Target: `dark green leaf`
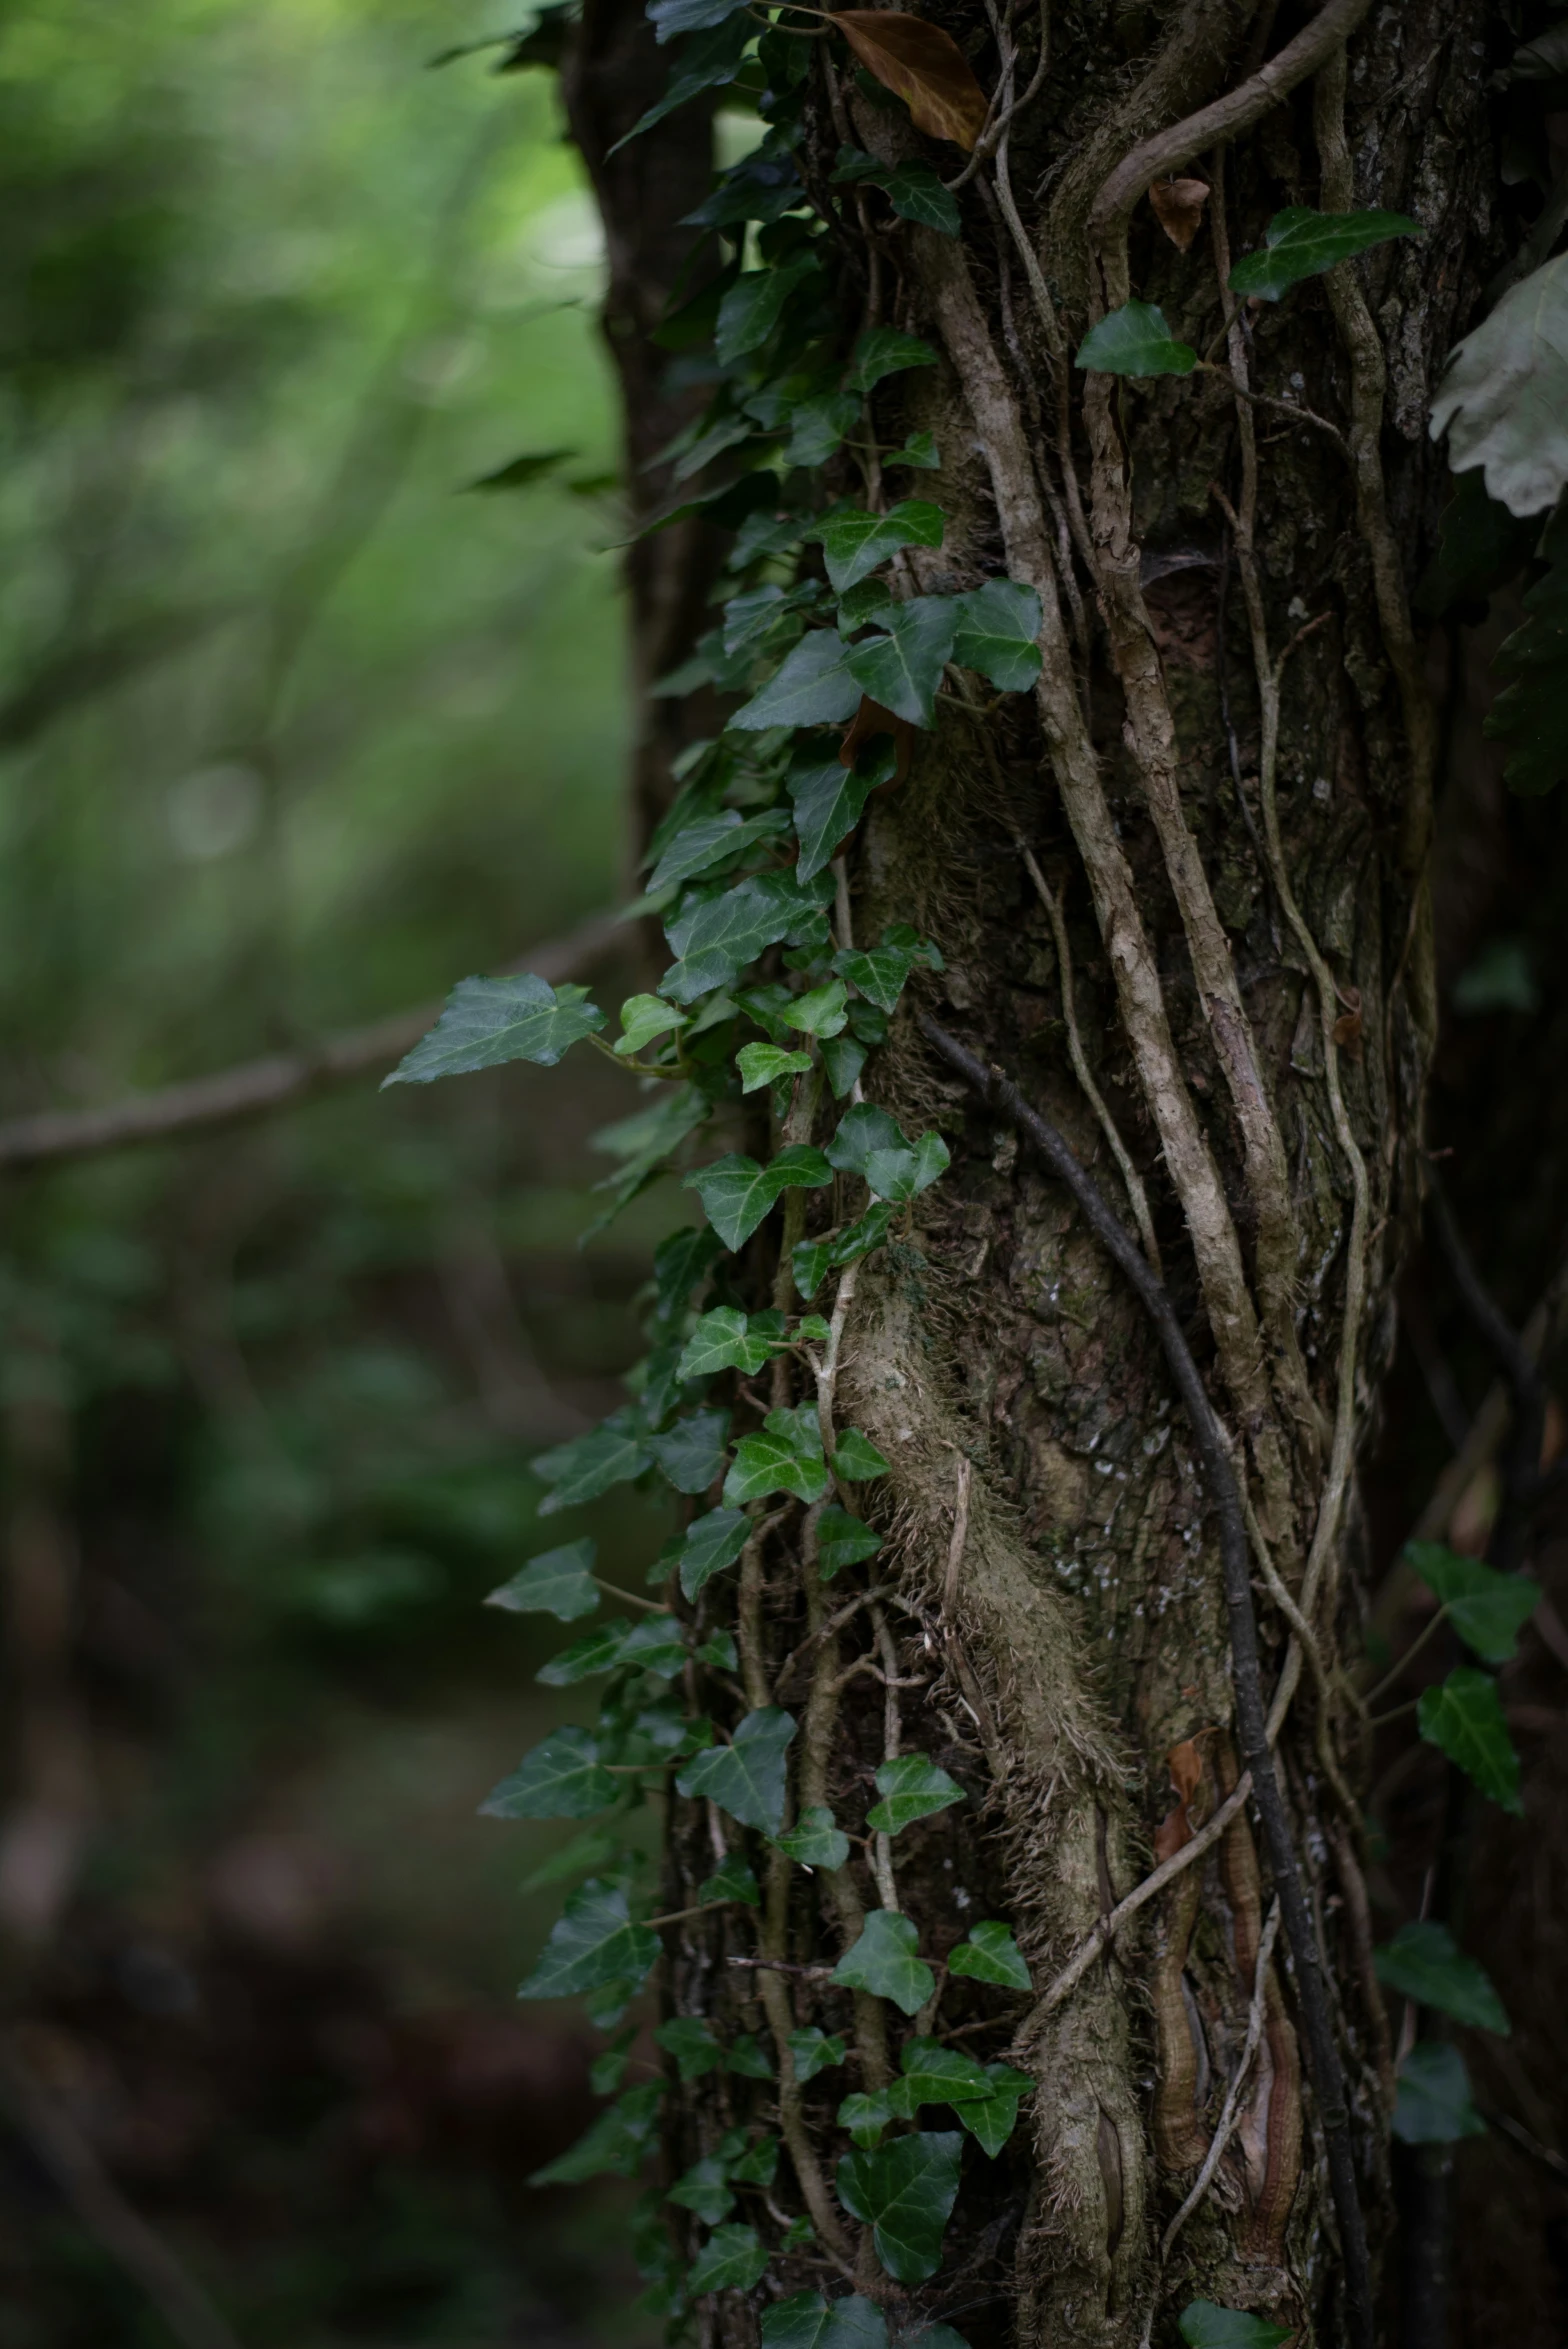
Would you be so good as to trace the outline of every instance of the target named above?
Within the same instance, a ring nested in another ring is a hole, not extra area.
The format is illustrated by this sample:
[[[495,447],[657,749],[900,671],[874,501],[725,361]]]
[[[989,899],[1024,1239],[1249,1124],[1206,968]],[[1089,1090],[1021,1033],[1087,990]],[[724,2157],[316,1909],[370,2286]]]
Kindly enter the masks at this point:
[[[825,2070],[841,2065],[845,2060],[846,2044],[842,2036],[825,2034],[817,2027],[808,2027],[791,2031],[787,2040],[797,2083],[804,2084]]]
[[[712,195],[684,218],[682,225],[725,227],[752,220],[766,222],[776,219],[802,201],[803,191],[792,159],[787,151],[775,152],[767,141],[762,149],[753,152],[721,177]]]
[[[787,1342],[783,1314],[769,1311],[749,1317],[738,1308],[722,1307],[701,1317],[681,1356],[676,1375],[683,1380],[711,1376],[728,1369],[738,1369],[748,1376],[754,1375]]]
[[[711,1799],[738,1822],[776,1836],[782,1824],[787,1782],[786,1751],[798,1728],[792,1715],[774,1706],[752,1711],[740,1722],[729,1745],[716,1745],[694,1756],[677,1776],[678,1791],[689,1797]]]
[[[957,621],[954,598],[919,595],[897,605],[888,622],[886,634],[869,637],[852,646],[845,657],[848,670],[869,697],[912,724],[928,729],[934,722],[934,698],[945,664],[952,654]]]
[[[931,1995],[936,1980],[930,1966],[918,1956],[918,1933],[914,1923],[897,1912],[879,1908],[867,1912],[859,1939],[834,1968],[833,1982],[892,2000],[906,2015],[914,2015]]]
[[[845,386],[865,394],[888,376],[910,369],[937,364],[938,353],[927,343],[888,327],[874,327],[863,332],[855,345]]]
[[[843,722],[855,714],[862,692],[846,667],[846,645],[832,628],[811,631],[791,651],[773,678],[727,722],[731,730],[761,731],[777,726],[791,727]]]
[[[938,1812],[964,1799],[964,1791],[948,1774],[924,1755],[910,1754],[884,1762],[875,1772],[875,1784],[883,1799],[868,1812],[867,1825],[875,1831],[894,1836],[910,1823]]]
[[[859,2294],[828,2302],[818,2293],[801,2293],[776,2303],[762,2316],[762,2349],[887,2349],[886,2321],[879,2307]]]
[[[1470,1667],[1457,1667],[1443,1683],[1422,1692],[1416,1713],[1421,1736],[1441,1749],[1470,1776],[1483,1793],[1514,1815],[1522,1815],[1518,1758],[1508,1732],[1495,1681],[1489,1675]]]
[[[749,847],[778,833],[781,817],[771,809],[744,820],[735,810],[723,810],[718,814],[689,823],[677,833],[649,876],[648,889],[654,893],[709,872]]]
[[[884,174],[881,183],[895,211],[903,218],[953,237],[961,235],[962,217],[957,200],[929,165],[911,161]]]
[[[768,2263],[768,2252],[753,2228],[732,2223],[716,2229],[693,2263],[687,2279],[689,2291],[696,2297],[724,2290],[749,2291],[760,2279]]]
[[[655,996],[643,994],[628,999],[621,1007],[622,1034],[612,1049],[622,1057],[640,1053],[650,1043],[673,1030],[678,1030],[686,1024],[685,1017],[677,1008]]]
[[[1420,1577],[1442,1602],[1455,1630],[1478,1657],[1493,1664],[1510,1660],[1517,1651],[1518,1634],[1541,1599],[1541,1586],[1526,1576],[1506,1574],[1435,1542],[1410,1542],[1404,1553]]]
[[[935,444],[933,434],[927,429],[909,434],[901,450],[889,454],[884,460],[885,467],[902,466],[913,469],[930,470],[940,469],[942,460]]]
[[[1397,2140],[1412,2144],[1447,2143],[1485,2133],[1485,2123],[1473,2104],[1467,2070],[1459,2050],[1447,2041],[1425,2040],[1412,2047],[1400,2067],[1392,2131]]]
[[[1556,515],[1549,524],[1541,550],[1550,568],[1524,594],[1525,621],[1503,643],[1494,661],[1494,674],[1506,682],[1483,723],[1483,733],[1511,747],[1504,777],[1511,791],[1528,796],[1542,795],[1568,777],[1568,515]],[[1568,318],[1565,314],[1564,335],[1568,342]]]
[[[601,1597],[591,1578],[597,1552],[594,1540],[585,1538],[534,1557],[516,1576],[489,1595],[484,1603],[515,1612],[548,1612],[564,1623],[579,1619],[595,1611]]]
[[[578,452],[567,448],[558,448],[520,456],[467,484],[469,491],[502,491],[530,486],[576,456]]]
[[[618,2039],[595,2058],[589,2068],[589,2086],[594,2095],[612,2096],[620,2089],[630,2058],[630,2049],[635,2033],[631,2026],[618,2035]]]
[[[994,2063],[985,2067],[990,2089],[985,2097],[956,2103],[957,2118],[989,2157],[993,2158],[1007,2142],[1016,2128],[1021,2097],[1033,2088],[1035,2082],[1005,2064]]]
[[[883,779],[874,767],[864,775],[834,759],[790,770],[785,781],[794,806],[795,826],[801,849],[796,873],[802,881],[825,869],[837,848],[858,823],[871,790]]]
[[[736,2204],[736,2197],[728,2182],[728,2164],[710,2155],[691,2165],[669,2190],[668,2200],[692,2211],[709,2226],[714,2226],[727,2217]]]
[[[430,1082],[442,1077],[482,1070],[521,1060],[554,1067],[573,1043],[605,1026],[605,1014],[588,1000],[584,987],[564,984],[557,990],[532,973],[493,978],[467,978],[454,988],[436,1025],[404,1058],[383,1084]]]
[[[601,1764],[599,1743],[586,1729],[568,1726],[552,1733],[531,1750],[519,1767],[494,1788],[480,1807],[481,1815],[502,1818],[585,1818],[605,1807],[615,1799],[616,1781]]]
[[[1265,232],[1266,249],[1243,256],[1232,269],[1228,286],[1236,293],[1276,302],[1294,285],[1391,238],[1423,234],[1420,225],[1403,214],[1378,210],[1327,215],[1304,208],[1290,208],[1273,217]]]
[[[1076,354],[1075,365],[1081,369],[1132,377],[1189,374],[1198,362],[1195,350],[1173,338],[1159,306],[1132,300],[1100,320],[1085,337]]]
[[[625,1887],[593,1879],[570,1894],[530,1976],[519,1989],[519,1998],[553,1998],[579,1994],[620,1980],[635,1989],[653,1968],[661,1949],[656,1931],[631,1919]]]
[[[697,95],[734,81],[741,69],[743,57],[756,28],[745,9],[741,9],[710,30],[685,40],[665,93],[609,151],[611,155]]]
[[[885,944],[873,950],[844,949],[834,956],[832,968],[883,1010],[891,1013],[895,1008],[916,958],[911,951]]]
[[[733,1635],[729,1631],[721,1629],[715,1632],[693,1651],[697,1661],[706,1663],[719,1671],[734,1673],[738,1668],[738,1652]]]
[[[1026,1963],[1011,1933],[1004,1923],[984,1920],[972,1926],[968,1938],[949,1952],[948,1965],[952,1974],[1022,1991],[1031,1990],[1032,1982]]]
[[[698,1899],[703,1904],[737,1901],[752,1907],[760,1906],[760,1893],[754,1872],[746,1861],[737,1854],[730,1854],[713,1873],[699,1884]]]
[[[627,1203],[661,1172],[681,1143],[707,1119],[710,1106],[695,1084],[663,1084],[652,1106],[600,1130],[591,1137],[592,1148],[621,1158],[620,1169],[593,1187],[612,1194],[612,1204],[600,1215],[585,1238],[606,1227]]]
[[[861,1175],[874,1194],[896,1204],[904,1203],[938,1178],[951,1162],[947,1147],[936,1133],[925,1133],[917,1144],[911,1144],[887,1112],[871,1104],[859,1103],[846,1112],[824,1154],[837,1171]]]
[[[681,1589],[688,1600],[694,1600],[712,1575],[732,1565],[739,1558],[749,1531],[749,1521],[742,1510],[720,1508],[694,1520],[686,1535],[679,1562]]]
[[[722,23],[746,5],[746,0],[652,0],[645,14],[655,27],[657,39],[661,44],[680,34],[702,31]]]
[[[870,1481],[888,1473],[891,1464],[860,1430],[850,1428],[840,1435],[833,1457],[833,1467],[838,1477],[845,1482]]]
[[[925,2281],[940,2264],[943,2232],[957,2196],[963,2139],[957,2131],[908,2135],[872,2150],[858,2150],[842,2157],[837,2170],[838,2197],[850,2214],[873,2227],[876,2252],[888,2274],[909,2285]]]
[[[841,979],[831,978],[795,998],[787,1015],[792,1025],[801,1032],[823,1038],[835,1037],[847,1023],[847,991]]]
[[[867,1048],[849,1035],[823,1041],[822,1064],[834,1097],[842,1101],[849,1096],[862,1073],[867,1057]]]
[[[535,1891],[575,1874],[603,1870],[610,1862],[626,1856],[616,1837],[603,1827],[582,1830],[522,1879],[520,1889],[525,1892]]]
[[[703,2018],[675,2017],[657,2026],[653,2035],[656,2044],[674,2058],[680,2080],[688,2084],[717,2069],[722,2061],[722,2050],[708,2022]]]
[[[530,1464],[535,1474],[553,1488],[538,1509],[541,1516],[554,1513],[600,1496],[616,1484],[636,1477],[650,1465],[645,1432],[635,1411],[628,1409],[616,1413],[590,1433],[536,1456]]]
[[[597,2118],[582,2138],[565,2154],[529,2176],[529,2185],[574,2184],[604,2173],[628,2177],[634,2175],[657,2143],[662,2083],[651,2083],[631,2090]]]
[[[685,1187],[697,1189],[711,1224],[731,1251],[741,1248],[787,1187],[823,1188],[832,1178],[832,1170],[823,1154],[807,1145],[788,1145],[765,1168],[743,1155],[730,1154],[687,1177]]]
[[[671,947],[680,959],[660,982],[660,992],[683,1005],[716,988],[728,986],[768,946],[801,932],[818,910],[789,873],[771,872],[752,875],[720,895],[687,900],[666,931]]]
[[[852,508],[827,516],[820,528],[829,583],[840,593],[865,577],[898,550],[908,546],[939,547],[943,541],[944,519],[941,508],[927,502],[908,500],[898,502],[883,516]]]
[[[827,462],[859,420],[863,400],[858,393],[826,391],[801,400],[792,411],[789,437],[783,452],[783,462],[788,466],[817,467]]]
[[[1039,674],[1042,660],[1038,642],[1043,616],[1038,591],[1004,579],[993,579],[956,599],[958,618],[951,656],[956,662],[985,676],[998,690],[1017,691],[1031,688]]]
[[[773,332],[792,293],[803,280],[819,273],[820,265],[814,253],[801,251],[789,259],[742,275],[728,290],[719,307],[715,339],[716,354],[725,367],[763,345]]]
[[[837,2125],[848,2133],[857,2147],[868,2148],[877,2145],[893,2116],[889,2091],[885,2087],[877,2090],[853,2092],[842,2099],[836,2114]]]
[[[1403,1925],[1391,1941],[1374,1950],[1376,1976],[1385,1987],[1465,2024],[1508,2036],[1512,2026],[1490,1977],[1478,1962],[1462,1953],[1448,1928],[1435,1920],[1413,1920]]]
[[[840,1268],[884,1244],[893,1210],[885,1203],[878,1202],[854,1224],[820,1240],[799,1243],[792,1253],[792,1274],[800,1295],[809,1302],[829,1269]]]
[[[668,1431],[647,1437],[647,1445],[669,1483],[679,1492],[690,1495],[702,1494],[719,1477],[725,1465],[730,1414],[726,1409],[696,1411],[676,1420]]]
[[[735,1507],[782,1491],[809,1504],[823,1497],[831,1480],[820,1450],[802,1446],[794,1436],[767,1427],[742,1439],[723,1489],[726,1502]]]
[[[884,1545],[882,1537],[856,1517],[834,1503],[824,1510],[817,1524],[819,1571],[823,1581],[829,1580],[845,1566],[861,1562],[876,1555]]]
[[[726,2056],[725,2068],[737,2076],[772,2080],[775,2067],[753,2034],[742,2034],[733,2042]]]
[[[900,2080],[894,2084],[892,2108],[894,2117],[912,2119],[923,2104],[942,2103],[958,2105],[990,2096],[994,2091],[984,2067],[956,2048],[948,2047],[930,2037],[915,2037],[906,2042],[900,2054]]]
[[[848,1856],[848,1838],[834,1825],[831,1810],[817,1806],[805,1809],[794,1828],[774,1837],[777,1848],[793,1861],[811,1868],[822,1867],[831,1870],[843,1866]]]
[[[626,1636],[632,1625],[626,1617],[615,1617],[605,1621],[549,1661],[535,1676],[541,1684],[554,1687],[571,1686],[586,1678],[613,1669],[619,1661]]]
[[[618,1662],[621,1667],[632,1667],[668,1680],[684,1669],[688,1651],[684,1630],[676,1617],[665,1612],[641,1615],[628,1629],[622,1642]]]
[[[1452,498],[1441,519],[1439,548],[1423,575],[1413,600],[1417,610],[1430,618],[1456,617],[1471,622],[1483,620],[1489,597],[1527,563],[1540,537],[1539,516],[1519,517],[1487,494],[1483,472],[1478,467],[1456,477]]]
[[[1179,2318],[1179,2331],[1190,2349],[1279,2349],[1279,2345],[1291,2339],[1295,2328],[1276,2325],[1247,2312],[1231,2310],[1205,2300],[1193,2300]]]
[[[777,2173],[781,2142],[777,2136],[763,2136],[733,2163],[731,2174],[738,2182],[757,2185],[766,2189],[772,2186]],[[773,2077],[771,2070],[758,2076]]]

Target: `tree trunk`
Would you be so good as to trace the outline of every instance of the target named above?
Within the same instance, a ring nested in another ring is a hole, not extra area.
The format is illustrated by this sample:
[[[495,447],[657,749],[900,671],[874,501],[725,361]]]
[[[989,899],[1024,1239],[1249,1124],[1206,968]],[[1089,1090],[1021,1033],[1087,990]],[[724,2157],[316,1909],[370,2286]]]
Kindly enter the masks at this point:
[[[1376,2265],[1388,2233],[1389,2039],[1371,1963],[1359,1798],[1366,1756],[1346,1682],[1367,1598],[1354,1477],[1393,1345],[1392,1283],[1412,1231],[1423,1094],[1435,1025],[1426,871],[1436,731],[1406,597],[1440,494],[1425,424],[1429,385],[1495,259],[1483,242],[1495,189],[1477,8],[1197,5],[1174,13],[1116,4],[1063,15],[1037,90],[962,189],[959,238],[891,217],[880,196],[843,194],[832,223],[845,337],[879,322],[928,339],[941,363],[884,382],[870,404],[877,450],[929,429],[941,469],[899,482],[946,513],[941,549],[908,548],[898,592],[947,593],[999,573],[1039,591],[1043,666],[1034,695],[941,705],[903,787],[876,795],[848,854],[835,923],[840,948],[908,923],[941,948],[943,974],[913,979],[864,1085],[907,1133],[940,1127],[954,1170],[841,1285],[815,1388],[826,1424],[859,1426],[893,1466],[862,1507],[884,1535],[874,1597],[816,1579],[816,1512],[776,1508],[696,1606],[699,1631],[737,1633],[745,1703],[797,1714],[792,1802],[858,1826],[890,1755],[929,1755],[967,1799],[810,1875],[759,1848],[762,1908],[712,1908],[671,1932],[667,2009],[774,2046],[785,2161],[769,2207],[814,2222],[811,2247],[775,2254],[771,2291],[833,2290],[841,2270],[906,2332],[948,2321],[971,2343],[1139,2349],[1198,2297],[1296,2329],[1300,2343],[1370,2339],[1345,2202],[1330,2176],[1338,2087],[1311,2045],[1308,1973],[1322,1975],[1348,2110],[1356,2200]],[[983,1919],[1009,1923],[1033,1977],[1028,1996],[943,1976],[913,2030],[1031,2075],[1029,2118],[989,2167],[971,2159],[935,2277],[900,2286],[833,2191],[839,2101],[896,2073],[907,2026],[887,2004],[823,1979],[879,1905],[912,1919],[934,1964]],[[1263,1685],[1312,1945],[1294,1943],[1278,1852],[1249,1802],[1106,1938],[1102,1922],[1230,1796],[1248,1759],[1215,1474],[1154,1318],[999,1092],[974,1089],[932,1038],[933,1019],[1054,1122],[1161,1279],[1229,1437],[1247,1500]],[[1424,230],[1225,319],[1221,287],[1284,207],[1410,211]],[[957,172],[958,150],[925,138],[825,39],[812,46],[803,176],[826,190],[841,146]],[[1073,366],[1086,328],[1135,294],[1215,368],[1141,383]],[[710,2074],[678,2091],[667,2159],[682,2173],[775,2092]],[[674,1806],[664,1910],[688,1911],[734,1832],[710,1803]],[[956,0],[941,15],[989,93],[1016,39],[1015,94],[1034,78],[1041,34]],[[753,2343],[763,2299],[725,2290],[698,2303],[703,2341]],[[738,1415],[811,1399],[811,1375],[789,1356],[735,1396]],[[848,2069],[797,2083],[788,2034],[816,2025],[849,2041]],[[827,492],[886,506],[877,454],[831,459]],[[825,1141],[834,1113],[803,1089],[773,1142]],[[793,1301],[763,1237],[745,1258],[753,1304]],[[793,1191],[784,1246],[829,1224],[825,1197]],[[1235,2126],[1194,2200],[1231,2089]]]

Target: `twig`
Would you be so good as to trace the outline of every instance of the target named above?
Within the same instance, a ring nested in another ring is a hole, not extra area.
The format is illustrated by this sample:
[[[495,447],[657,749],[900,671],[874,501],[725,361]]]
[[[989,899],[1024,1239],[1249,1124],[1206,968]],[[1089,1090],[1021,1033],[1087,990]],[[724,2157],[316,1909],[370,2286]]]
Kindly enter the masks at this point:
[[[37,1112],[0,1123],[0,1168],[19,1168],[172,1137],[274,1111],[394,1062],[432,1026],[442,1007],[428,1004],[328,1038],[292,1053],[271,1055],[207,1077],[182,1082],[97,1108]],[[531,970],[554,984],[599,962],[623,934],[615,915],[599,913],[562,938],[545,943],[503,971]]]
[[[1033,853],[1020,834],[1015,837],[1019,853],[1051,922],[1060,971],[1064,1015],[1072,1064],[1080,1086],[1090,1103],[1121,1174],[1146,1256],[1157,1275],[1163,1278],[1163,1269],[1144,1185],[1089,1067],[1077,1021],[1072,957],[1061,902],[1047,884]]]
[[[156,2309],[183,2349],[240,2349],[238,2337],[171,2248],[126,2201],[63,2105],[41,2083],[14,2036],[0,2047],[0,2085],[15,2122],[85,2229],[126,2273]]]
[[[885,1764],[898,1759],[901,1743],[901,1721],[898,1695],[897,1652],[883,1611],[879,1603],[873,1603],[870,1610],[878,1652],[882,1659],[884,1694],[883,1756]],[[875,1833],[871,1856],[880,1899],[885,1909],[896,1912],[898,1905],[890,1833],[880,1830]]]
[[[1220,1550],[1230,1638],[1232,1675],[1244,1778],[1249,1777],[1264,1831],[1295,1970],[1297,1994],[1320,2116],[1345,2266],[1347,2333],[1357,2349],[1369,2349],[1373,2339],[1370,2264],[1354,2169],[1343,2075],[1322,1976],[1322,1960],[1269,1741],[1250,1582],[1249,1547],[1238,1485],[1220,1425],[1168,1294],[1059,1132],[1025,1100],[1018,1087],[921,1012],[917,1021],[928,1041],[983,1099],[1012,1118],[1071,1191],[1090,1226],[1134,1288],[1153,1322],[1187,1414],[1219,1521]],[[1160,1870],[1137,1891],[1147,1899]]]
[[[1243,2048],[1230,2083],[1221,2115],[1197,2179],[1166,2231],[1160,2250],[1161,2265],[1165,2264],[1184,2225],[1202,2201],[1240,2117],[1241,2092],[1261,2039],[1266,2005],[1267,1977],[1280,1921],[1280,1904],[1277,1897],[1271,1908],[1258,1949],[1252,2000]]]

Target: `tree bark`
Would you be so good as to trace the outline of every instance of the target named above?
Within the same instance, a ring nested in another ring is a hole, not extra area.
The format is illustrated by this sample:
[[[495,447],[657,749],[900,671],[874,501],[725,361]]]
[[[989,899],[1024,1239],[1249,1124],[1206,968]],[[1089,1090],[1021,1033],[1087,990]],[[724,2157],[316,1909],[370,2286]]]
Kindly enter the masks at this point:
[[[948,516],[943,547],[903,556],[910,587],[944,593],[1001,572],[1041,594],[1043,670],[1035,697],[942,712],[905,785],[872,801],[839,895],[839,945],[909,922],[941,947],[946,972],[913,982],[865,1084],[908,1133],[940,1126],[955,1172],[916,1203],[895,1245],[845,1278],[818,1378],[777,1368],[770,1396],[861,1427],[894,1465],[865,1508],[886,1536],[872,1597],[842,1622],[815,1574],[814,1516],[782,1511],[698,1604],[701,1629],[737,1632],[748,1705],[786,1704],[801,1718],[795,1803],[859,1821],[887,1754],[925,1752],[964,1785],[968,1800],[811,1877],[763,1861],[763,1909],[709,1911],[668,1934],[670,2010],[756,2033],[779,2050],[780,2212],[810,2215],[816,2243],[773,2270],[798,2290],[850,2273],[902,2327],[947,2320],[971,2343],[1140,2349],[1197,2296],[1295,2328],[1301,2343],[1362,2339],[1329,2172],[1332,2090],[1307,2058],[1302,1957],[1277,1932],[1281,1881],[1248,1805],[1053,1994],[1105,1918],[1237,1788],[1243,1756],[1214,1490],[1149,1313],[1026,1134],[932,1051],[925,1013],[1046,1113],[1160,1270],[1248,1494],[1265,1696],[1348,2097],[1358,2199],[1375,2258],[1388,2236],[1389,2040],[1371,1961],[1359,1798],[1367,1755],[1344,1676],[1368,1597],[1355,1476],[1393,1346],[1392,1282],[1412,1236],[1423,1095],[1435,1028],[1427,875],[1435,728],[1406,597],[1441,495],[1425,427],[1428,387],[1496,260],[1485,239],[1497,172],[1483,110],[1482,9],[1326,7],[1316,20],[1237,0],[1167,12],[1107,4],[1055,22],[1040,92],[963,187],[960,238],[846,207],[837,219],[846,332],[880,321],[926,337],[941,363],[882,385],[872,407],[879,449],[929,428],[942,468],[913,484]],[[988,2171],[967,2171],[938,2278],[908,2291],[888,2282],[831,2192],[843,2074],[797,2086],[786,2036],[810,2024],[848,2037],[851,2086],[875,2089],[896,2060],[885,2009],[822,1980],[874,1906],[899,1907],[937,1961],[981,1918],[1012,1923],[1035,1987],[1010,2003],[954,1977],[915,2027],[1030,2071],[1033,2116]],[[1290,205],[1411,211],[1425,232],[1227,318],[1229,265]],[[920,139],[823,41],[813,47],[807,184],[823,188],[846,137],[885,163],[920,155],[956,177],[957,150]],[[1219,370],[1141,384],[1073,368],[1085,328],[1135,292]],[[990,92],[1016,38],[1018,90],[1035,70],[1038,37],[958,0],[939,13]],[[745,2081],[682,2090],[667,2159],[683,2170],[749,2109]],[[727,1832],[710,1807],[674,1811],[664,1909],[689,1910]],[[1181,250],[1144,199],[1155,174],[1206,183],[1203,225]],[[703,2340],[755,2341],[757,2309],[733,2292],[702,2306]],[[826,488],[875,506],[882,479],[838,458]],[[822,1139],[832,1122],[806,1097],[776,1141]],[[1231,2087],[1238,2123],[1190,2210]],[[793,1192],[785,1244],[829,1220]],[[616,252],[629,196],[598,174]],[[747,1261],[759,1305],[776,1293],[763,1241]]]

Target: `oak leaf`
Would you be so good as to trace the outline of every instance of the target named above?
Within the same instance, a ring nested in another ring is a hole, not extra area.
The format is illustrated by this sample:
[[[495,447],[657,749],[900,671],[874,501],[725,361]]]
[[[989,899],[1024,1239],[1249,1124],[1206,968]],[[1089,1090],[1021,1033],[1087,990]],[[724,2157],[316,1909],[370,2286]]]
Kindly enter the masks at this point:
[[[840,29],[859,61],[881,84],[905,100],[916,128],[972,152],[985,125],[989,104],[967,61],[949,34],[921,18],[891,9],[853,9],[833,12],[830,21]]]

